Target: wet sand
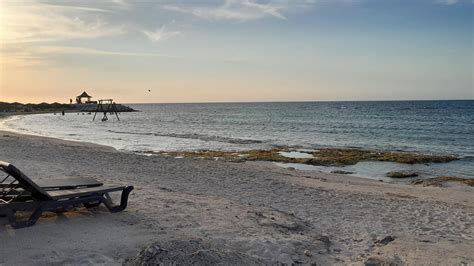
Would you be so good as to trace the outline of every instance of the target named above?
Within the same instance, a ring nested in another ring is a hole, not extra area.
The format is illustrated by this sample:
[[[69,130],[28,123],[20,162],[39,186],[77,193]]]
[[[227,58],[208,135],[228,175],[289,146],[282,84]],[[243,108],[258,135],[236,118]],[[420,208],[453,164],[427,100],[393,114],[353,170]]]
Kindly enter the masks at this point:
[[[317,263],[325,265],[338,264],[362,264],[366,262],[410,264],[474,264],[474,256],[471,250],[474,244],[474,187],[454,186],[443,188],[392,184],[341,175],[283,169],[264,162],[228,162],[203,159],[165,157],[161,155],[146,156],[120,152],[112,148],[99,145],[22,135],[0,131],[0,160],[11,162],[34,179],[63,178],[79,176],[96,178],[108,184],[130,184],[135,186],[127,211],[110,215],[103,206],[90,211],[80,209],[60,215],[46,213],[35,226],[14,231],[0,217],[0,264],[10,265],[49,264],[129,264],[169,262],[207,264]]]

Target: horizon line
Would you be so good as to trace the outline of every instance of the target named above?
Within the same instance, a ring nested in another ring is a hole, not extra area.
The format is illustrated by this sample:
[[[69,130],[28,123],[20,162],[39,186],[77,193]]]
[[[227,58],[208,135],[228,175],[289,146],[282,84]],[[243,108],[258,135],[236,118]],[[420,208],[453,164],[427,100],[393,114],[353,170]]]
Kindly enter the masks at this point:
[[[417,99],[405,100],[401,99],[393,100],[301,100],[279,101],[221,101],[199,102],[152,102],[144,103],[146,102],[134,103],[122,103],[125,104],[207,104],[228,103],[232,104],[237,103],[301,103],[324,102],[410,102],[433,101],[474,101],[474,98],[470,99]]]
[[[219,101],[197,102],[124,102],[119,104],[169,104],[227,104],[250,103],[305,103],[328,102],[418,102],[441,101],[474,101],[474,97],[470,99],[398,99],[376,100],[315,100],[305,100],[273,101]],[[15,101],[11,102],[6,102],[0,101],[0,103],[7,103],[11,104],[16,103],[25,104],[40,104],[44,103],[51,104],[55,103],[64,104],[68,104],[70,103],[52,102],[32,102],[24,103]]]

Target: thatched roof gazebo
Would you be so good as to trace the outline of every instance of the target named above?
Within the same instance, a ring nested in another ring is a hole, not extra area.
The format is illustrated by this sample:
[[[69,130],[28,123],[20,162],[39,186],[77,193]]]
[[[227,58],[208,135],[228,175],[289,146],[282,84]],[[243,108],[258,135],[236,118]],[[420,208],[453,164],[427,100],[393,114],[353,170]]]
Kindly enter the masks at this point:
[[[88,99],[84,102],[86,103],[90,103],[91,101],[92,96],[91,96],[84,91],[83,93],[76,97],[76,102],[77,104],[81,104],[83,103],[82,99],[84,98]]]

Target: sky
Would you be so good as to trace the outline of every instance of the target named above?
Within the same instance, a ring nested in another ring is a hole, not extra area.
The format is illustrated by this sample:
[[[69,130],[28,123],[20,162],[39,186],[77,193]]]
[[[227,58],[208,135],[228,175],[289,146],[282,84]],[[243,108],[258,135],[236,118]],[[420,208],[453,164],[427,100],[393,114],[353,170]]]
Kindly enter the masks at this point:
[[[106,0],[101,1],[1,0],[0,5],[0,101],[31,103],[46,102],[65,102],[86,90],[94,99],[111,98],[122,103],[202,102],[391,100],[474,99],[473,48],[473,20],[474,0],[218,0],[158,1]]]

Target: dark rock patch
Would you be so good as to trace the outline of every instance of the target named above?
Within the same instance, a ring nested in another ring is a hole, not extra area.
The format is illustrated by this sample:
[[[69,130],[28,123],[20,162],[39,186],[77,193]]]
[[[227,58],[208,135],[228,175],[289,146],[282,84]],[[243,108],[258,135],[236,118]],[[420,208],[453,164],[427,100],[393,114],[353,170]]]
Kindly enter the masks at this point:
[[[416,177],[419,175],[415,172],[409,171],[392,171],[387,173],[386,172],[386,176],[392,178],[403,178]]]
[[[405,265],[405,263],[397,256],[392,257],[394,258],[389,258],[373,257],[369,257],[364,263],[365,266],[398,266]]]
[[[163,243],[155,243],[144,249],[134,258],[124,263],[127,265],[252,265],[263,264],[264,262],[259,259],[237,251],[225,246],[213,246],[208,242],[201,239],[189,239],[187,240],[175,240]]]
[[[383,238],[383,239],[375,241],[375,244],[380,245],[386,245],[391,242],[395,240],[396,239],[392,236],[387,236]]]
[[[354,172],[341,170],[335,170],[331,171],[331,173],[336,174],[344,174],[342,175],[350,174],[354,174]]]

